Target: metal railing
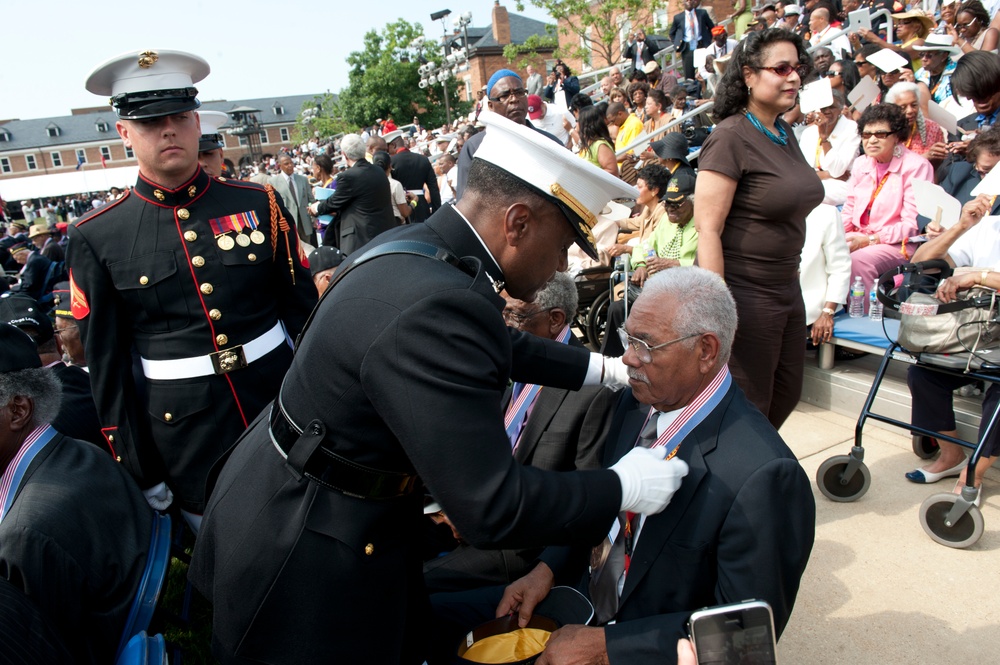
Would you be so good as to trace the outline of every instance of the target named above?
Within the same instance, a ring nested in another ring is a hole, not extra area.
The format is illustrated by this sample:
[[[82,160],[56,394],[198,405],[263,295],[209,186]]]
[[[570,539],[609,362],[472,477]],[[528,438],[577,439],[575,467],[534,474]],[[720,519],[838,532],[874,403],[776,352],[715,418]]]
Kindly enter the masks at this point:
[[[613,68],[617,67],[622,70],[623,77],[627,78],[627,74],[634,69],[634,62],[622,59],[621,63],[587,73],[588,77],[594,74],[596,82],[581,89],[581,93],[591,96],[595,102],[603,101],[605,96],[600,90],[600,79]],[[663,74],[674,71],[678,65],[675,47],[671,44],[659,51],[653,56],[660,66]],[[670,56],[670,64],[666,64],[666,55]]]
[[[616,157],[621,157],[638,146],[655,139],[669,130],[677,126],[690,119],[707,112],[714,106],[714,101],[709,101],[673,120],[650,133],[639,136],[631,143],[616,152]]]

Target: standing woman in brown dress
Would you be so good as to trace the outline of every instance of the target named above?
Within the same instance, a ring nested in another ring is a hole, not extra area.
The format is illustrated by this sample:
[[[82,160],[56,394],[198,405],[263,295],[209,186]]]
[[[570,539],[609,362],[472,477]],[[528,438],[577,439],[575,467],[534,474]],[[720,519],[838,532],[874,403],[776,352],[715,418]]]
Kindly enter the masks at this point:
[[[701,150],[695,198],[695,218],[699,235],[698,264],[725,277],[738,306],[739,322],[730,362],[731,373],[747,395],[777,429],[798,404],[802,386],[806,331],[804,308],[797,275],[805,236],[805,216],[822,202],[824,189],[818,177],[798,149],[791,127],[779,117],[796,103],[802,80],[810,69],[810,59],[799,36],[782,29],[770,29],[748,35],[733,52],[732,59],[718,85],[713,113],[720,120]]]

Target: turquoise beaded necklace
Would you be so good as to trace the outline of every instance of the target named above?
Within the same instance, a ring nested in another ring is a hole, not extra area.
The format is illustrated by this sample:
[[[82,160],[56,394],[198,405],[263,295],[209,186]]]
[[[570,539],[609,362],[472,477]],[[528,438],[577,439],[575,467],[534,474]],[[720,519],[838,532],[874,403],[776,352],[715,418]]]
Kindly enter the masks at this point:
[[[766,136],[774,143],[785,147],[788,143],[788,139],[786,131],[779,123],[775,122],[779,132],[777,136],[765,127],[755,115],[748,110],[743,113],[755,128]]]

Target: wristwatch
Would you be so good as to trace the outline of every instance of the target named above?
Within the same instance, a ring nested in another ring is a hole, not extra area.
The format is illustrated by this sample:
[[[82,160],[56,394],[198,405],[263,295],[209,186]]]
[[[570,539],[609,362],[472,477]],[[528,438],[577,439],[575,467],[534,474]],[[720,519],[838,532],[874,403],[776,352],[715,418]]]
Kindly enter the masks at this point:
[[[828,307],[824,307],[821,312],[830,316],[834,316],[835,312],[834,310]]]
[[[877,235],[876,234],[873,234],[869,235],[869,245],[873,245],[878,244],[879,239]]]

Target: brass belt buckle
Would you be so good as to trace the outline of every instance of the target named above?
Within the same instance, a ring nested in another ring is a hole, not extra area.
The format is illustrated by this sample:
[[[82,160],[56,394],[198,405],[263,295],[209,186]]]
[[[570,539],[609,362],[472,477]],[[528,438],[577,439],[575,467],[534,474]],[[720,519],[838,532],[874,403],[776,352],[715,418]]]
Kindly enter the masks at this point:
[[[246,367],[248,363],[244,352],[243,345],[239,345],[232,348],[223,350],[209,354],[216,375],[223,375],[242,368]]]

